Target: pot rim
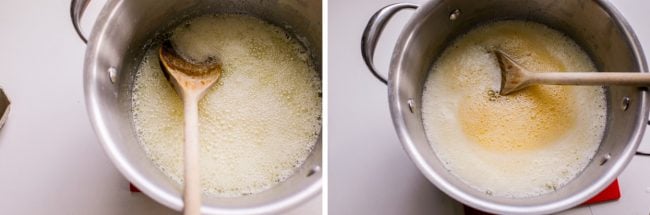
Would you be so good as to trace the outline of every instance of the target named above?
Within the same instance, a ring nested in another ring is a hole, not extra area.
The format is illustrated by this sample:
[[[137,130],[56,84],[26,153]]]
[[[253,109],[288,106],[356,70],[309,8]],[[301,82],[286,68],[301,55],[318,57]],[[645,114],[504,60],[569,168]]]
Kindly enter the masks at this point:
[[[400,76],[399,69],[403,67],[403,60],[407,52],[404,48],[411,42],[411,33],[420,27],[414,20],[420,20],[425,19],[429,11],[433,10],[437,4],[444,0],[432,0],[420,6],[409,20],[401,32],[396,43],[390,63],[388,83],[388,94],[389,106],[394,125],[402,146],[422,174],[440,190],[464,204],[487,212],[513,214],[546,214],[568,209],[586,201],[600,192],[614,181],[632,159],[640,143],[648,122],[648,101],[646,88],[640,91],[640,116],[636,119],[634,135],[623,151],[621,156],[604,175],[583,190],[568,198],[541,205],[515,206],[497,203],[473,196],[454,186],[428,164],[424,158],[422,153],[418,151],[408,132],[405,119],[402,114],[409,108],[407,103],[403,103],[399,101],[407,101],[399,94],[400,88],[399,84]],[[642,48],[632,28],[614,6],[604,0],[593,1],[610,14],[616,25],[624,34],[626,38],[631,44],[631,51],[636,57],[636,62],[640,68],[640,72],[647,73],[648,68]]]

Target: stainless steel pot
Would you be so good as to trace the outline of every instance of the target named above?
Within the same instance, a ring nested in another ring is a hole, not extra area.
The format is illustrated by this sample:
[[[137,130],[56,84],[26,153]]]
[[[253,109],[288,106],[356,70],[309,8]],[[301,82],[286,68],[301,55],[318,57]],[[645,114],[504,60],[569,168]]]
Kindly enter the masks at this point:
[[[462,203],[487,212],[511,214],[539,214],[560,211],[580,204],[604,189],[617,177],[633,156],[640,142],[646,126],[648,113],[647,88],[621,87],[607,87],[607,125],[604,137],[593,159],[583,172],[565,186],[554,192],[535,197],[517,199],[487,195],[472,188],[448,172],[436,156],[425,135],[422,121],[421,106],[423,85],[433,63],[449,43],[459,35],[482,23],[504,19],[519,19],[539,22],[564,32],[578,42],[588,53],[600,71],[626,71],[649,72],[640,45],[631,28],[613,6],[603,0],[579,0],[557,1],[535,0],[528,1],[510,0],[433,0],[421,6],[410,4],[394,4],[381,9],[370,20],[362,37],[362,54],[366,63],[375,76],[388,85],[389,105],[395,128],[406,152],[424,175],[440,189]],[[372,61],[374,49],[383,28],[392,15],[401,9],[418,9],[402,31],[393,52],[387,80],[376,72]]]
[[[139,0],[135,1],[119,0],[108,0],[98,17],[87,43],[84,68],[84,88],[87,110],[95,131],[106,152],[114,164],[125,177],[147,195],[166,206],[178,210],[182,209],[182,187],[169,179],[149,160],[136,138],[131,113],[131,87],[137,67],[144,54],[146,43],[163,30],[172,26],[185,18],[208,13],[246,13],[263,19],[284,28],[298,36],[312,52],[313,58],[320,70],[321,54],[321,1],[286,0],[282,1],[196,0]],[[284,182],[264,192],[235,198],[218,198],[210,196],[203,196],[202,212],[212,214],[265,214],[277,212],[296,205],[319,193],[321,189],[322,146],[320,138],[310,156],[294,175]],[[88,0],[72,0],[71,10],[73,23],[82,39],[86,41],[85,37],[79,29],[79,20],[85,8],[88,4]]]

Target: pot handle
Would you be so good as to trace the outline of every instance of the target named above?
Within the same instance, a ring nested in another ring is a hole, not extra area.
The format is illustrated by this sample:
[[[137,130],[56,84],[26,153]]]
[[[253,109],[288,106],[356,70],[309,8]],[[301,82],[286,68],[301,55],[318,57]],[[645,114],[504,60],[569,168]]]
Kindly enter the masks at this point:
[[[72,23],[77,33],[81,40],[85,43],[87,43],[87,37],[82,33],[80,25],[80,21],[86,9],[90,2],[90,0],[71,0],[70,12]]]
[[[417,9],[418,5],[407,3],[398,3],[389,5],[383,8],[378,11],[370,18],[362,36],[361,44],[361,48],[362,56],[367,66],[374,76],[378,79],[385,84],[387,84],[387,79],[383,76],[378,73],[374,65],[373,58],[374,60],[374,54],[377,43],[386,24],[392,17],[395,14],[403,9]]]

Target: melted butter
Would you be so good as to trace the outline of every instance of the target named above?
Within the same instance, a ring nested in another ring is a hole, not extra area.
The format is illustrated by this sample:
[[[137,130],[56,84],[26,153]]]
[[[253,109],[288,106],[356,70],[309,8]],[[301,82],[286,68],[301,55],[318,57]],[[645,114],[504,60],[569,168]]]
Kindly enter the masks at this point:
[[[567,100],[567,88],[555,86],[534,86],[511,96],[494,98],[487,94],[478,96],[469,96],[460,102],[458,113],[461,126],[463,130],[471,140],[483,146],[496,150],[502,150],[506,151],[534,149],[554,142],[563,136],[574,127],[576,118],[569,113],[573,112]]]
[[[530,28],[522,27],[523,23],[514,23],[511,25],[495,25],[490,28],[483,28],[481,34],[473,36],[463,41],[459,42],[460,46],[467,46],[473,44],[480,44],[490,50],[498,49],[503,51],[508,54],[525,67],[532,71],[566,71],[566,65],[559,59],[557,55],[554,55],[547,45],[548,39],[545,35],[540,35],[536,28]]]
[[[487,94],[473,94],[462,100],[459,106],[458,113],[462,128],[469,138],[482,145],[497,150],[518,150],[533,149],[551,143],[561,137],[575,125],[575,117],[569,114],[573,111],[567,96],[569,90],[566,86],[539,85],[530,87],[507,97],[495,99]],[[481,34],[473,34],[469,35],[459,42],[453,49],[461,50],[477,44],[483,47],[488,51],[498,49],[503,51],[513,57],[518,62],[531,71],[566,71],[567,66],[547,49],[546,38],[541,38],[535,28],[523,28],[520,22],[508,25],[496,25],[490,28],[483,28]],[[462,76],[463,72],[457,70],[465,69],[462,62],[454,62],[454,59],[463,59],[457,56],[448,58],[452,60],[446,63],[462,66],[452,68],[451,76]],[[463,84],[467,77],[451,77],[458,83]],[[456,55],[462,55],[463,51],[457,51]],[[474,80],[475,84],[482,80]]]
[[[288,178],[308,157],[317,140],[321,126],[320,122],[321,104],[321,82],[318,74],[308,61],[307,52],[296,40],[290,37],[281,29],[256,18],[242,15],[219,15],[198,17],[174,29],[172,40],[179,51],[193,59],[200,61],[212,56],[219,56],[223,64],[222,76],[216,85],[210,89],[199,103],[201,185],[206,193],[222,197],[238,196],[260,192],[278,184]],[[179,183],[183,183],[183,108],[181,100],[163,75],[157,55],[158,46],[154,46],[147,53],[136,74],[133,92],[133,117],[139,140],[149,157],[163,173]]]

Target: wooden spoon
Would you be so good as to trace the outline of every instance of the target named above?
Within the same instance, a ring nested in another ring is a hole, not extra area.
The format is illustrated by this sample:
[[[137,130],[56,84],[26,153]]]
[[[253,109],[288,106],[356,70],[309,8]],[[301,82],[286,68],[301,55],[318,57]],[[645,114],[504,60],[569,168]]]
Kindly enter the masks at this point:
[[[646,73],[626,72],[530,72],[503,52],[499,50],[493,51],[497,58],[501,71],[501,84],[500,95],[507,95],[525,88],[531,85],[539,84],[556,85],[607,85],[642,86],[650,86],[650,74]]]
[[[185,140],[184,149],[184,214],[189,215],[196,215],[200,214],[201,200],[201,194],[199,168],[199,154],[200,150],[199,141],[198,118],[198,102],[204,95],[207,90],[216,83],[222,72],[221,65],[216,58],[210,58],[206,61],[197,63],[189,62],[177,54],[169,41],[165,41],[160,49],[159,54],[162,69],[167,77],[184,103],[184,136]]]

